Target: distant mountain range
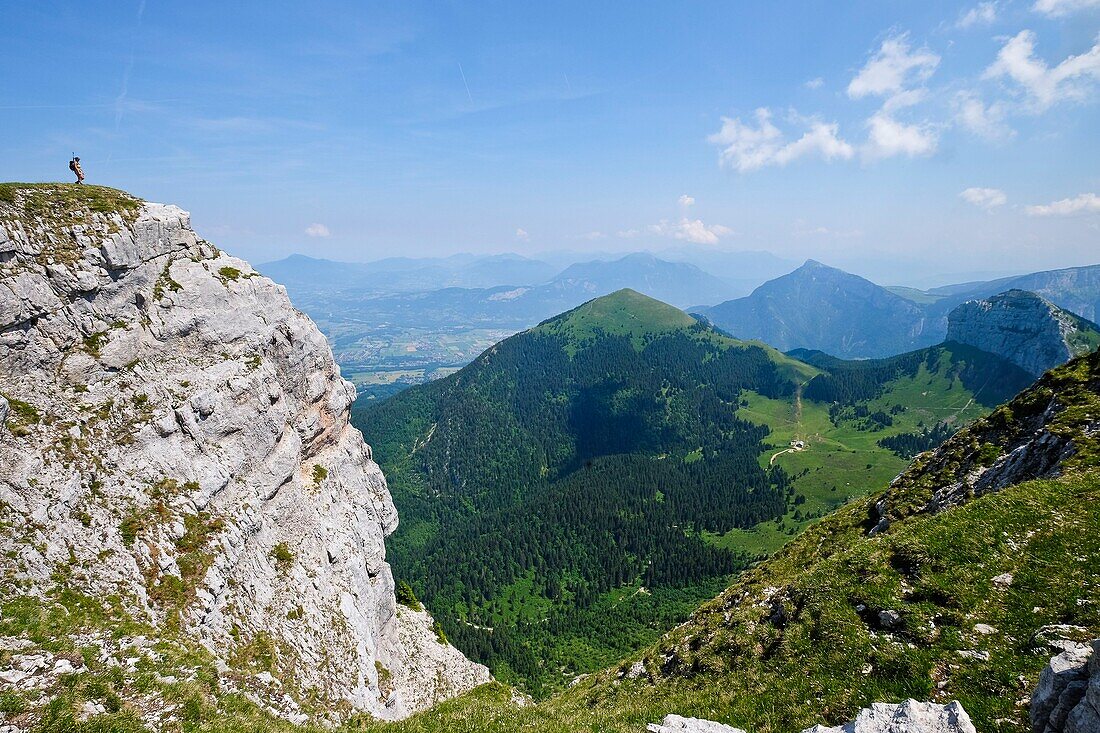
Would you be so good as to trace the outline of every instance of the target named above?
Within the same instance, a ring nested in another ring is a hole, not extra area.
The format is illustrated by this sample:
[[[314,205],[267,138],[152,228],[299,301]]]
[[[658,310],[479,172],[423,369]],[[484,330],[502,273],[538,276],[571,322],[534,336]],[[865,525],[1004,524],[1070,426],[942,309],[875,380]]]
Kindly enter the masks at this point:
[[[795,271],[761,285],[749,296],[725,302],[703,311],[704,315],[716,325],[739,338],[759,339],[782,350],[801,348],[815,349],[843,357],[878,357],[896,354],[939,341],[934,334],[925,334],[926,315],[922,306],[858,276],[809,260]]]
[[[386,294],[434,290],[453,287],[472,288],[487,288],[505,284],[527,284],[543,282],[552,278],[557,270],[549,263],[512,254],[480,256],[461,254],[445,258],[389,258],[367,263],[339,262],[295,254],[281,260],[260,265],[265,274],[290,288],[333,287],[355,290],[364,293]]]
[[[511,253],[487,256],[460,254],[442,258],[393,257],[368,263],[345,263],[296,255],[260,266],[260,270],[286,286],[295,305],[311,316],[325,332],[346,375],[367,395],[386,397],[410,385],[444,375],[464,365],[493,343],[593,298],[628,288],[681,308],[690,308],[735,337],[760,340],[784,351],[796,348],[814,349],[845,358],[881,358],[941,342],[946,338],[950,311],[965,301],[990,297],[1013,287],[1034,292],[1057,306],[1093,321],[1100,310],[1100,266],[1082,267],[927,289],[885,286],[812,260],[791,271],[789,262],[766,252],[725,252],[695,245],[656,253],[633,253],[621,257],[599,252],[582,261],[570,262],[586,253],[554,253],[538,260]]]
[[[1011,289],[1034,292],[1062,309],[1091,320],[1100,308],[1100,265],[1041,272],[993,281],[963,284],[927,290],[879,286],[863,278],[811,260],[792,272],[763,284],[749,295],[698,311],[713,323],[737,337],[760,339],[782,350],[798,348],[816,349],[844,358],[864,358],[888,356],[942,341],[947,336],[948,314],[965,301],[986,298]]]
[[[393,270],[383,274],[366,272],[375,265],[341,263],[296,256],[263,266],[264,271],[284,283],[307,312],[317,311],[322,319],[335,313],[351,319],[394,324],[470,326],[476,323],[524,327],[586,301],[629,286],[643,293],[683,306],[721,299],[732,287],[686,262],[667,262],[647,253],[635,253],[613,261],[594,261],[575,264],[541,284],[500,284],[489,287],[465,287],[451,286],[409,291],[395,290],[374,294],[365,283],[388,278],[395,282],[422,277],[435,277],[442,266],[432,265],[410,271],[396,268],[392,261],[381,261],[378,266],[394,266]],[[489,281],[503,275],[538,271],[537,261],[491,258],[468,263],[462,269],[464,280],[479,277]]]

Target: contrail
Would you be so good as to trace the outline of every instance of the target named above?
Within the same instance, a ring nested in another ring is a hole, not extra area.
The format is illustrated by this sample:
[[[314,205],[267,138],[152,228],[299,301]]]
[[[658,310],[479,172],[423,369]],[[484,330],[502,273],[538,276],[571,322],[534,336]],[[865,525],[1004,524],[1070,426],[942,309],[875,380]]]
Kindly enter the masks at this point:
[[[131,52],[128,63],[124,70],[120,92],[115,101],[115,131],[118,131],[123,114],[124,104],[128,94],[128,87],[130,75],[135,61],[133,50]]]
[[[35,110],[58,109],[112,109],[116,107],[116,102],[108,103],[82,104],[40,104],[18,105],[0,105],[0,110]],[[149,100],[141,100],[146,104],[158,104],[173,103],[185,101],[184,98],[167,98],[169,99]]]
[[[460,62],[458,64],[460,72],[469,100],[472,104],[472,96]]]
[[[135,37],[132,41],[130,57],[124,72],[120,92],[115,101],[115,131],[118,131],[124,111],[124,104],[128,95],[128,84],[135,60],[136,32]],[[139,32],[140,30],[146,6],[146,0],[140,0],[138,5],[137,14],[137,28]]]

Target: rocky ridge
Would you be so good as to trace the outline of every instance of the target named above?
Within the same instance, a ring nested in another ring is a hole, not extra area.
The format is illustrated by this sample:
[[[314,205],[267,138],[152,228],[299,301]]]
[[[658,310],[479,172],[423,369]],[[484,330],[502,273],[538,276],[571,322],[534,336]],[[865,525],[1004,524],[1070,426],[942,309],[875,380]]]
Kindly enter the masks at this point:
[[[355,388],[341,378],[322,333],[290,304],[284,289],[195,235],[186,212],[174,206],[145,203],[108,188],[4,185],[0,191],[0,555],[4,557],[0,586],[8,602],[28,597],[48,610],[62,592],[116,604],[127,617],[202,641],[225,674],[262,669],[293,697],[308,698],[334,718],[355,710],[388,719],[399,718],[488,680],[488,672],[446,643],[427,614],[397,605],[383,541],[398,523],[384,477],[348,417]],[[3,643],[20,649],[26,639],[10,638]]]
[[[1058,476],[1066,472],[1091,468],[1100,454],[1100,352],[1094,351],[1046,373],[1032,386],[985,418],[977,420],[950,438],[938,448],[918,456],[904,473],[899,475],[876,505],[877,521],[871,533],[884,531],[895,519],[918,512],[938,512],[968,500],[1024,481]]]
[[[997,355],[1019,366],[1035,377],[1094,347],[1100,334],[1096,325],[1055,305],[1036,294],[1022,290],[1010,290],[986,299],[968,301],[954,308],[948,316],[947,339],[972,346]]]
[[[1088,644],[1074,644],[1052,659],[1040,676],[1039,683],[1032,696],[1029,713],[1033,733],[1091,733],[1100,730],[1100,638]]]

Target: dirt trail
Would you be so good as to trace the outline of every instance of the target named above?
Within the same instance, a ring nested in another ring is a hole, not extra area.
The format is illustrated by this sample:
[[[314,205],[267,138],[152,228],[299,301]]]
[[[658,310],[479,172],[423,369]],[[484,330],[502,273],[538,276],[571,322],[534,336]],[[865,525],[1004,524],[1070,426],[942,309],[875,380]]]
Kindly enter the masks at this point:
[[[769,462],[769,465],[774,465],[774,463],[779,456],[785,453],[794,452],[794,448],[789,448],[780,451],[772,455]]]

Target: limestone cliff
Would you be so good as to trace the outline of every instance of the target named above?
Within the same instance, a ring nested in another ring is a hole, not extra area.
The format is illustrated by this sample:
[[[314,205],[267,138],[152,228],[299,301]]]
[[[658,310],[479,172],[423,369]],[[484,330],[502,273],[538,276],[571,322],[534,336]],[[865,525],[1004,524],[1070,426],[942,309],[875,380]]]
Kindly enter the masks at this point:
[[[1024,290],[1010,290],[983,300],[969,301],[958,306],[949,314],[947,340],[967,344],[999,356],[1015,364],[1036,377],[1082,353],[1096,348],[1100,341],[1100,334],[1096,325],[1056,306],[1038,295]]]
[[[382,542],[399,521],[383,476],[348,415],[355,388],[341,378],[325,339],[311,321],[292,307],[283,288],[194,234],[187,213],[174,206],[145,203],[108,188],[0,185],[0,490],[0,549],[3,593],[48,598],[59,584],[94,598],[118,597],[130,615],[199,639],[229,669],[262,649],[285,686],[332,709],[355,709],[395,719],[489,680],[487,669],[472,663],[433,631],[429,615],[398,605]]]

